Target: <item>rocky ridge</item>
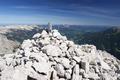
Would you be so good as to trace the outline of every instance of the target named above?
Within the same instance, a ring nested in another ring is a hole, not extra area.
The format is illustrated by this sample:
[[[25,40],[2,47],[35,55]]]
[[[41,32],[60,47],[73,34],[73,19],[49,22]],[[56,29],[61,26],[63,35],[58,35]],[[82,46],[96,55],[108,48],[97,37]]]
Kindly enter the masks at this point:
[[[21,44],[19,42],[10,40],[4,35],[2,34],[0,34],[0,56],[3,56],[5,54],[9,54],[13,53],[16,48],[19,48],[17,47]]]
[[[98,51],[94,45],[80,45],[74,44],[74,42],[67,40],[67,38],[66,37],[61,35],[57,30],[52,30],[51,32],[47,32],[44,30],[43,29],[42,33],[38,33],[34,35],[32,39],[24,40],[21,46],[16,52],[15,54],[7,54],[4,56],[0,58],[0,76],[1,80],[120,80],[120,61],[108,53],[104,51],[99,50]]]

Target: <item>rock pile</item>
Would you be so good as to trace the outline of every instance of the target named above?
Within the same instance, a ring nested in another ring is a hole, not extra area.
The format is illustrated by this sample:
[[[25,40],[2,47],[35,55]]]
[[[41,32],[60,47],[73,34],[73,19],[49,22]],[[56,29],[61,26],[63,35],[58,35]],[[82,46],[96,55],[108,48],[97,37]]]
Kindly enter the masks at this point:
[[[93,45],[78,45],[74,44],[74,42],[67,40],[67,38],[66,37],[61,35],[57,30],[53,30],[50,32],[49,33],[44,30],[43,30],[41,34],[39,33],[35,34],[31,40],[24,40],[24,41],[21,46],[17,51],[16,54],[8,54],[0,58],[0,80],[120,80],[120,61],[118,60],[114,57],[110,55],[106,52],[105,51],[97,50],[95,46]]]

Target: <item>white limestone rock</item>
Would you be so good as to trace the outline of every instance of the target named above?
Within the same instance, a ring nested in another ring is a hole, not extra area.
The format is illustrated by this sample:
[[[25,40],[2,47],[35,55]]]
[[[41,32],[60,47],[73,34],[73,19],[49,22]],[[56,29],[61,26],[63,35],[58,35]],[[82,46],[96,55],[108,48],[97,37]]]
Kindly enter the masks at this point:
[[[32,61],[27,61],[27,62],[24,66],[24,67],[30,69],[28,68],[32,68],[30,67],[34,64],[33,63]]]
[[[57,74],[57,73],[54,69],[51,75],[51,80],[59,80]]]
[[[74,42],[72,41],[66,41],[68,47],[73,47],[74,46]]]
[[[23,70],[16,69],[14,72],[13,76],[13,80],[26,80],[27,78],[27,76]]]
[[[60,39],[62,38],[61,34],[57,31],[59,30],[53,30],[52,32],[52,36],[57,38]]]
[[[47,37],[46,38],[39,40],[39,44],[40,43],[43,45],[48,45],[50,43],[50,39],[51,38]]]
[[[31,40],[27,39],[29,40],[24,40],[21,46],[22,49],[33,47],[32,46]]]
[[[41,49],[49,56],[58,56],[62,54],[62,53],[61,49],[57,46],[49,45],[45,46]]]
[[[0,70],[3,71],[6,67],[6,61],[4,59],[0,58]]]
[[[68,71],[66,71],[65,74],[65,78],[69,80],[70,78],[71,80],[71,73]]]
[[[83,60],[79,63],[81,63],[82,70],[83,68],[87,74],[89,71],[89,63],[85,60]]]
[[[41,34],[40,33],[36,33],[33,37],[34,38],[40,38]]]
[[[31,54],[32,48],[25,48],[24,51],[23,55],[27,57],[29,57]]]
[[[71,60],[70,64],[71,66],[72,69],[76,64],[76,61],[75,60]]]
[[[72,79],[70,80],[81,80],[81,76],[79,74],[79,65],[76,65],[73,70],[73,71]]]
[[[64,78],[60,78],[59,80],[66,80]]]
[[[66,52],[68,48],[66,44],[67,43],[61,43],[59,47],[60,47],[60,49],[64,52]]]
[[[72,55],[72,57],[76,55],[74,49],[74,47],[70,47],[69,46],[68,51],[70,55],[71,57]]]
[[[37,60],[39,62],[47,62],[48,61],[48,57],[44,54],[42,52],[38,53],[33,53],[32,51],[32,54],[30,54],[29,58],[35,60]]]
[[[75,52],[77,56],[84,56],[84,52],[78,47],[79,48],[75,48]]]
[[[73,74],[79,75],[79,65],[77,63],[73,70]]]
[[[35,47],[32,47],[33,52],[39,53],[39,48],[34,46]]]
[[[67,41],[67,37],[66,36],[62,36],[62,40]]]
[[[12,67],[6,67],[1,73],[1,80],[13,80],[13,77],[14,71]],[[11,74],[12,74],[12,75],[11,76]]]
[[[70,69],[70,63],[69,59],[65,58],[61,58],[60,60],[62,60],[60,62],[64,67],[68,69],[69,67]]]
[[[97,58],[99,62],[100,63],[102,68],[107,70],[111,70],[110,66],[106,63],[105,63],[101,57],[99,55]]]
[[[56,70],[59,77],[64,77],[65,72],[64,68],[61,64],[57,64],[55,67],[55,71]]]
[[[74,56],[73,59],[78,63],[80,63],[81,59],[80,57]]]
[[[85,71],[84,69],[80,69],[80,75],[84,75]]]
[[[41,34],[42,39],[43,38],[48,37],[48,34],[44,29]]]
[[[87,53],[90,53],[95,54],[96,50],[96,47],[94,45],[90,45],[86,44],[87,45],[81,45],[81,50]]]
[[[100,79],[98,75],[98,74],[93,73],[89,73],[88,75],[89,77],[88,78],[92,80],[99,80]]]
[[[50,70],[50,64],[46,62],[39,62],[41,63],[34,62],[32,66],[35,71],[38,72],[39,72],[39,74],[49,75],[48,74],[48,73]]]

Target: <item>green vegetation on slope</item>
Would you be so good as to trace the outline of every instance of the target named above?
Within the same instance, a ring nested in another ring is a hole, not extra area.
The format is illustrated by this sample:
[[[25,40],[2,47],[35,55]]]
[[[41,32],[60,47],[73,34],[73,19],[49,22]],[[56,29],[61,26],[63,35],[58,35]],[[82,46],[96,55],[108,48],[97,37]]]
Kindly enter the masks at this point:
[[[111,28],[104,31],[98,32],[90,32],[82,33],[78,32],[74,33],[73,37],[72,35],[68,35],[70,36],[67,38],[71,39],[71,38],[78,44],[91,44],[95,45],[98,49],[104,50],[110,53],[116,57],[120,59],[120,28],[114,28],[116,27],[112,28]]]

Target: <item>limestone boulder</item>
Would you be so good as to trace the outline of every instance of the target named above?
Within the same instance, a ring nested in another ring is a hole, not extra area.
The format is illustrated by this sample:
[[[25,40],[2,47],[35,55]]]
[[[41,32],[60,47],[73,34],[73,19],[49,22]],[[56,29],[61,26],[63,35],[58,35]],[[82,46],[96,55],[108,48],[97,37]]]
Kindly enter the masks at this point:
[[[60,62],[66,69],[70,68],[70,63],[69,59],[65,58],[61,58]]]
[[[45,46],[42,48],[43,52],[44,52],[49,56],[58,56],[62,54],[62,53],[61,49],[57,46],[52,45],[49,45]]]
[[[40,38],[41,34],[40,33],[36,33],[33,37],[34,38]]]
[[[46,62],[39,62],[41,63],[34,62],[32,66],[33,69],[39,74],[48,75],[48,73],[50,70],[50,64]]]
[[[65,71],[63,66],[61,65],[63,64],[58,64],[55,66],[55,70],[56,70],[59,77],[64,77]]]

